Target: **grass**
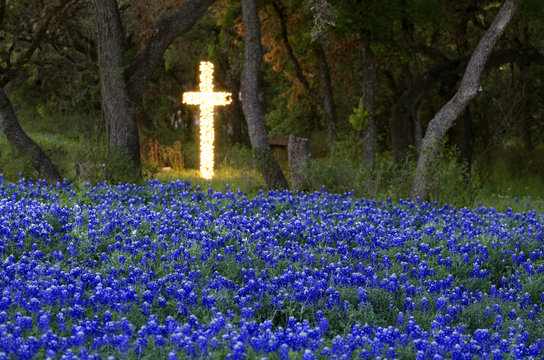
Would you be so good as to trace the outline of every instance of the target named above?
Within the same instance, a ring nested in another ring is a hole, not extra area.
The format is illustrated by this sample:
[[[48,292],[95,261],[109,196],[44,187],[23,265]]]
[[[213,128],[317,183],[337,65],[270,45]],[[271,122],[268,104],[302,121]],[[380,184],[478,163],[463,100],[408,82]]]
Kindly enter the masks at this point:
[[[433,171],[435,175],[430,193],[431,200],[442,204],[446,203],[458,207],[475,207],[481,204],[503,212],[510,208],[515,212],[534,211],[544,214],[544,183],[541,176],[533,174],[538,170],[527,171],[522,175],[515,174],[505,161],[496,162],[490,177],[482,182],[474,172],[467,183],[461,167],[456,163],[457,153],[450,149],[442,154]],[[91,166],[107,162],[106,147],[100,118],[96,115],[74,116],[56,116],[22,111],[21,124],[30,137],[48,154],[63,176],[78,187],[89,183],[93,184],[104,180],[104,173],[98,169]],[[157,179],[163,182],[175,180],[187,180],[205,190],[223,191],[228,184],[231,189],[240,189],[250,195],[255,195],[266,186],[261,176],[252,166],[251,150],[240,145],[219,149],[216,155],[216,168],[214,180],[206,180],[199,177],[196,169],[198,157],[197,143],[185,143],[180,146],[159,144],[158,140],[144,139],[142,147],[142,157],[145,176],[142,185],[148,179]],[[390,154],[385,153],[378,156],[375,166],[371,168],[363,166],[352,146],[343,144],[334,156],[312,160],[310,169],[311,181],[305,192],[319,191],[324,186],[330,193],[345,193],[353,190],[356,196],[384,201],[389,198],[395,201],[408,196],[415,166],[414,158],[401,167],[392,162]],[[20,172],[27,178],[36,178],[37,174],[28,158],[20,155],[7,141],[5,137],[0,137],[0,171],[8,181],[18,181]],[[171,171],[162,171],[165,166],[171,167]],[[90,171],[81,170],[90,165]],[[289,179],[288,169],[283,169]],[[147,146],[154,141],[155,147]]]
[[[506,211],[509,207],[515,212],[536,211],[539,213],[544,213],[544,183],[541,176],[533,174],[526,174],[522,176],[515,176],[509,170],[506,163],[498,161],[494,168],[488,183],[483,187],[478,196],[476,204],[479,202],[486,207],[493,207],[499,211]]]
[[[210,180],[203,179],[199,175],[198,170],[194,169],[190,169],[163,171],[157,173],[152,178],[157,179],[162,182],[168,183],[172,181],[180,180],[189,181],[194,187],[199,186],[201,190],[225,191],[227,184],[230,189],[239,189],[245,192],[250,196],[256,195],[260,189],[266,188],[264,182],[261,176],[254,170],[237,169],[229,166],[223,166],[215,171],[215,177]]]

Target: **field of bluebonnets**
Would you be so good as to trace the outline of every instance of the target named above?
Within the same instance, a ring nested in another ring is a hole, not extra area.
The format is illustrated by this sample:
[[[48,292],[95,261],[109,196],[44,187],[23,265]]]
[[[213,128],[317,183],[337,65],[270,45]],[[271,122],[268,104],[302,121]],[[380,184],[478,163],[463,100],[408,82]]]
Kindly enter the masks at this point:
[[[398,203],[361,200],[349,194],[335,195],[323,191],[306,194],[273,191],[249,197],[240,191],[204,192],[181,181],[165,184],[153,180],[145,186],[100,184],[77,190],[65,183],[54,187],[22,178],[16,185],[0,179],[1,292],[0,299],[0,358],[105,359],[161,358],[170,359],[201,358],[314,359],[323,358],[404,359],[539,358],[544,355],[543,322],[544,283],[543,218],[535,213],[500,213],[491,208],[463,209],[404,201]]]

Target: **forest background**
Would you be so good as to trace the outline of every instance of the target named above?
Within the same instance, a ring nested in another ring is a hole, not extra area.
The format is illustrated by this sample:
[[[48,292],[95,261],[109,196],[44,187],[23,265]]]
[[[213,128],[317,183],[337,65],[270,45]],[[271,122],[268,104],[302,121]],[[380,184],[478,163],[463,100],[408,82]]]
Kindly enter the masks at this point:
[[[266,185],[255,165],[248,128],[241,102],[241,80],[244,64],[244,29],[241,2],[231,0],[203,1],[155,0],[0,0],[0,86],[24,130],[56,167],[63,178],[80,185],[106,180],[140,183],[153,176],[162,180],[187,179],[192,183],[223,189],[226,183],[253,193]],[[306,191],[326,189],[332,193],[354,191],[357,196],[398,199],[409,197],[422,142],[429,122],[458,89],[471,56],[504,2],[490,1],[393,0],[389,1],[264,0],[258,2],[264,60],[260,68],[258,98],[269,137],[295,136],[309,138],[311,155]],[[460,206],[476,206],[479,201],[490,206],[544,210],[544,57],[543,52],[544,1],[526,0],[494,47],[481,78],[481,90],[448,131],[433,165],[425,199]],[[97,12],[105,3],[116,7],[123,36],[119,44],[126,83],[130,85],[130,74],[166,19],[172,19],[191,3],[205,3],[178,37],[174,35],[139,93],[141,100],[134,104],[142,177],[135,176],[125,157],[112,155],[104,112],[100,75],[100,38],[95,30],[100,22]],[[204,59],[215,63],[215,90],[233,92],[233,104],[215,109],[216,179],[210,182],[199,179],[196,173],[199,160],[198,107],[181,104],[181,93],[198,89],[198,63]],[[35,151],[23,152],[3,135],[0,139],[0,171],[8,180],[17,181],[18,176],[38,178],[39,172]],[[289,178],[286,155],[278,148],[275,154],[283,173]]]

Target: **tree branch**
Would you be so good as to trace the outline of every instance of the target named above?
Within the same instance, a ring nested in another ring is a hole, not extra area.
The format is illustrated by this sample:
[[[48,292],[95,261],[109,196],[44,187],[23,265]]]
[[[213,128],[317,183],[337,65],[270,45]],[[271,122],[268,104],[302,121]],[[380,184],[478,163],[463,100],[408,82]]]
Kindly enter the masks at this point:
[[[152,76],[162,58],[164,53],[174,39],[180,36],[189,30],[197,21],[215,0],[187,0],[179,11],[173,15],[160,20],[155,28],[144,49],[139,53],[135,62],[127,71],[128,86],[128,90],[131,100],[137,102],[141,97],[147,83]]]
[[[438,62],[446,62],[450,60],[448,57],[439,50],[435,48],[422,43],[419,43],[415,45],[415,49],[417,52],[427,56],[427,57]]]
[[[35,52],[43,42],[46,36],[48,31],[66,16],[68,15],[69,10],[76,6],[80,0],[64,0],[61,4],[55,8],[38,31],[32,41],[30,46],[21,58],[7,74],[0,79],[0,87],[4,87],[8,83],[18,77],[22,73],[25,68],[25,65],[28,63]]]
[[[74,25],[71,23],[67,23],[66,26],[69,36],[72,41],[72,45],[75,50],[82,54],[89,56],[92,61],[96,62],[98,57],[96,48],[96,44],[92,38],[86,35],[81,32],[79,27]]]
[[[272,1],[272,5],[278,16],[280,20],[281,28],[282,41],[283,41],[289,57],[295,68],[296,75],[300,82],[303,86],[310,96],[312,100],[318,107],[323,108],[323,99],[319,95],[312,91],[308,82],[304,76],[299,62],[295,55],[290,43],[288,36],[285,18],[280,8],[275,1]]]

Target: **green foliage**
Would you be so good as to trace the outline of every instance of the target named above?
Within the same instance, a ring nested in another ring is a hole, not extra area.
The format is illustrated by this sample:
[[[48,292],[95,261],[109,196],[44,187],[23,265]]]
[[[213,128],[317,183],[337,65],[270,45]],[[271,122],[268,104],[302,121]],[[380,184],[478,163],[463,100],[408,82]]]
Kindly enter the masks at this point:
[[[312,159],[309,170],[310,176],[311,189],[320,189],[323,185],[329,192],[344,193],[353,190],[356,195],[361,197],[383,199],[389,198],[396,199],[404,198],[408,196],[413,178],[412,170],[415,166],[414,161],[408,161],[403,167],[395,164],[390,154],[379,154],[374,165],[364,165],[361,158],[362,146],[359,142],[355,146],[350,140],[338,141],[336,152],[326,159]]]
[[[466,326],[468,331],[472,333],[478,329],[485,329],[492,328],[495,319],[490,316],[484,315],[486,307],[487,307],[493,303],[492,301],[479,301],[469,305],[464,308],[460,316],[460,322]]]
[[[17,182],[20,173],[26,178],[35,178],[37,174],[33,167],[32,160],[29,156],[25,156],[18,152],[11,144],[7,143],[6,139],[3,136],[0,140],[0,173],[4,174],[6,180],[13,182]]]
[[[239,144],[234,144],[223,157],[223,161],[220,165],[221,168],[230,168],[237,169],[241,171],[249,171],[253,170],[253,160],[252,153],[251,149],[243,145]]]
[[[395,326],[397,315],[403,310],[402,297],[400,293],[391,293],[379,288],[370,288],[367,296],[369,305],[365,307],[364,313],[365,315],[372,314],[369,318],[365,320],[374,325],[375,324],[382,327]]]
[[[290,105],[287,103],[286,99],[282,97],[270,105],[270,109],[265,113],[265,121],[267,125],[271,130],[269,134],[271,136],[285,136],[289,135],[302,136],[309,133],[317,116],[312,112],[308,110],[308,102],[301,99],[301,102]]]
[[[493,207],[499,211],[506,211],[509,207],[515,212],[523,212],[531,210],[536,210],[541,213],[544,212],[544,186],[541,175],[528,173],[522,174],[513,171],[512,168],[518,168],[520,164],[511,164],[507,156],[501,160],[496,162],[487,180],[483,185],[479,195],[479,200],[484,206]],[[522,162],[522,159],[517,160]]]
[[[371,113],[369,109],[363,109],[362,105],[361,104],[356,108],[354,109],[352,114],[349,117],[349,121],[353,128],[358,131],[364,131],[368,125],[368,119],[371,114]]]
[[[416,163],[416,159],[410,155],[405,164],[401,165],[394,163],[390,154],[379,154],[374,164],[365,166],[361,158],[362,146],[359,142],[354,146],[351,139],[337,142],[338,151],[324,159],[313,159],[309,170],[312,189],[319,189],[324,185],[329,192],[344,193],[353,190],[357,196],[382,199],[388,198],[399,199],[408,197],[413,180]],[[459,153],[453,146],[444,149],[433,163],[431,172],[432,176],[429,185],[429,192],[431,200],[460,207],[465,206],[471,206],[474,202],[482,185],[476,172],[469,174],[466,165],[459,162]]]
[[[104,164],[103,169],[104,169],[105,179],[111,183],[134,183],[138,184],[143,183],[143,180],[139,179],[135,176],[133,167],[132,166],[124,153],[119,149],[112,148],[110,147],[107,160]],[[96,164],[100,167],[101,167],[101,164]]]
[[[256,195],[260,189],[264,188],[264,182],[259,173],[255,170],[242,170],[227,166],[221,166],[215,170],[215,177],[211,180],[205,180],[200,177],[197,170],[193,169],[185,169],[181,171],[158,172],[152,177],[164,182],[168,182],[175,181],[180,179],[189,181],[192,186],[198,186],[204,190],[211,189],[215,191],[225,191],[227,184],[230,189],[235,190],[240,189],[250,195]]]
[[[164,59],[164,68],[166,72],[167,72],[172,69],[178,60],[180,55],[176,50],[172,48],[168,48],[165,52],[163,57]]]
[[[456,147],[444,147],[443,145],[442,150],[430,166],[431,179],[428,185],[428,193],[431,199],[440,203],[446,203],[457,207],[468,206],[472,205],[481,186],[481,182],[477,173],[469,171],[466,164],[459,161],[460,155]]]
[[[49,134],[33,133],[29,135],[41,148],[52,161],[63,176],[72,180],[75,175],[75,169],[74,164],[77,160],[78,156],[82,154],[83,150],[78,143],[74,139],[70,139],[60,135],[48,133]],[[17,181],[20,172],[24,177],[31,178],[37,178],[38,174],[34,167],[32,154],[26,155],[22,154],[9,143],[5,137],[0,137],[0,173],[3,173],[8,180],[13,181]]]
[[[408,19],[417,25],[422,30],[427,28],[436,31],[445,30],[447,23],[449,19],[449,15],[446,9],[443,1],[437,0],[411,0],[407,2],[406,15]]]

